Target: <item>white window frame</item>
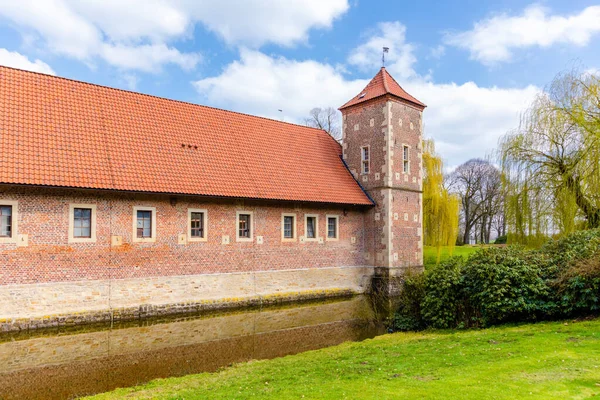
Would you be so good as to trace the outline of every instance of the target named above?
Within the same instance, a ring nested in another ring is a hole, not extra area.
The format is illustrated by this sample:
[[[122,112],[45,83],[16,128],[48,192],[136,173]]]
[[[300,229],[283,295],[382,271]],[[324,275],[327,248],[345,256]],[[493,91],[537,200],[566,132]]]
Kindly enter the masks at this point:
[[[319,228],[318,230],[319,224],[319,215],[317,214],[305,214],[304,223],[304,240],[307,241],[318,241],[319,239]],[[307,235],[307,222],[309,217],[314,217],[315,219],[315,238],[309,238]]]
[[[235,227],[236,231],[236,241],[239,242],[253,242],[254,230],[254,216],[252,211],[236,211],[236,223]],[[250,220],[249,235],[250,235],[248,238],[239,236],[239,226],[240,218],[239,218],[241,214],[247,215],[245,214],[250,215]]]
[[[368,146],[361,146],[360,150],[361,154],[361,173],[362,175],[366,175],[370,173],[371,169],[370,164],[370,157],[371,153],[370,149],[370,145],[366,145]],[[368,157],[366,160],[364,157],[364,149],[368,149]],[[364,167],[365,165],[365,161],[368,168],[369,169],[366,173]]]
[[[327,227],[326,238],[327,241],[338,241],[340,236],[339,225],[339,215],[326,215],[326,223]],[[335,219],[336,228],[336,235],[334,238],[330,238],[329,235],[329,219],[331,218]]]
[[[134,206],[133,209],[133,221],[132,228],[133,226],[132,235],[132,242],[143,243],[151,243],[156,241],[157,233],[156,235],[157,230],[156,221],[157,217],[156,212],[156,207]],[[151,211],[151,237],[147,238],[137,238],[137,211]]]
[[[0,200],[0,206],[12,206],[11,215],[12,218],[11,223],[11,237],[0,237],[0,244],[17,243],[18,241],[18,201],[8,200]]]
[[[187,238],[188,242],[207,242],[208,233],[207,229],[208,225],[208,214],[207,209],[188,208],[187,219],[187,227],[188,225],[187,234]],[[191,219],[192,213],[203,213],[203,230],[204,234],[203,237],[192,237],[192,228]]]
[[[403,165],[402,163],[403,169],[403,173],[408,174],[410,174],[410,146],[403,143],[402,148],[403,152],[402,153]],[[406,160],[404,157],[405,153],[405,149],[406,149],[407,156]]]
[[[281,220],[281,238],[282,242],[296,242],[297,240],[297,215],[294,213],[282,213]],[[285,235],[285,217],[293,217],[293,227],[292,225],[293,233],[293,238],[286,238]]]
[[[68,239],[68,243],[95,243],[97,240],[96,234],[97,208],[96,204],[92,204],[71,203],[69,206],[69,218]],[[91,209],[91,216],[90,237],[88,238],[74,237],[74,209],[76,208]]]

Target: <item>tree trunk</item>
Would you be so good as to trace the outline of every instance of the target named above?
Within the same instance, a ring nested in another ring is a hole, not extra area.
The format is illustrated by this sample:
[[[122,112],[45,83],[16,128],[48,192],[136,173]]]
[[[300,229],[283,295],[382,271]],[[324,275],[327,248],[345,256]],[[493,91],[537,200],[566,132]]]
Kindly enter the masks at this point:
[[[571,175],[567,175],[565,178],[565,183],[567,188],[572,192],[575,197],[576,203],[577,205],[584,214],[588,222],[588,228],[592,229],[596,228],[600,228],[600,208],[594,206],[585,196],[582,189],[580,180],[576,179]]]

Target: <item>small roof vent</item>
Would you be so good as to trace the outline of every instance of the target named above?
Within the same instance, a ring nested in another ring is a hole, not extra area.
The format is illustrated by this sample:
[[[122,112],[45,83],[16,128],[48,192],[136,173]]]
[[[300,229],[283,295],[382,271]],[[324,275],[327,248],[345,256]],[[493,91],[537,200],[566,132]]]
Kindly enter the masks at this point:
[[[362,99],[364,96],[365,98],[366,92],[364,92],[362,93],[357,97],[360,99]]]

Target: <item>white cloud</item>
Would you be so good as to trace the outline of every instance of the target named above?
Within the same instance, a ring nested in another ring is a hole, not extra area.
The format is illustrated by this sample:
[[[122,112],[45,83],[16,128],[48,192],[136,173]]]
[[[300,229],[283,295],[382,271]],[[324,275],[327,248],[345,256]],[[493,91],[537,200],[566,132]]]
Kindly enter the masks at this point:
[[[241,50],[240,59],[228,65],[220,75],[203,79],[193,83],[205,103],[232,110],[279,119],[278,109],[283,109],[287,121],[301,123],[312,107],[338,107],[357,94],[368,83],[368,79],[347,80],[337,67],[313,61],[297,61],[279,57],[275,58],[253,50]],[[520,112],[528,105],[538,91],[535,87],[514,88],[480,87],[472,82],[461,84],[437,84],[416,76],[410,79],[398,80],[410,93],[428,105],[424,115],[425,135],[435,139],[440,152],[447,162],[447,167],[451,168],[473,157],[484,157],[495,148],[499,137],[518,125]],[[373,68],[370,72],[374,75],[378,68]]]
[[[399,79],[414,77],[416,74],[413,67],[417,60],[413,53],[414,46],[406,42],[406,27],[398,21],[378,23],[376,30],[371,33],[366,42],[354,49],[348,58],[348,63],[356,66],[365,71],[371,71],[375,70],[381,66],[382,51],[383,47],[388,47],[390,52],[386,54],[386,65],[388,70]]]
[[[481,87],[473,82],[469,82],[459,85],[454,83],[442,84],[420,81],[415,81],[404,84],[405,89],[427,105],[424,114],[424,135],[435,139],[437,149],[447,162],[447,168],[453,168],[470,158],[490,155],[497,146],[498,139],[508,131],[518,126],[520,115],[533,100],[539,89],[534,86],[515,88]]]
[[[334,20],[344,14],[349,8],[347,0],[249,0],[211,1],[200,1],[190,0],[185,2],[190,13],[208,29],[219,35],[229,44],[259,47],[266,43],[273,43],[286,46],[290,46],[298,42],[306,42],[308,31],[314,28],[330,28]]]
[[[206,78],[193,83],[198,92],[208,103],[216,106],[243,112],[275,118],[281,118],[277,109],[282,109],[286,120],[300,122],[308,113],[310,109],[315,107],[340,106],[364,87],[368,81],[364,80],[347,81],[335,67],[314,61],[301,61],[289,60],[283,57],[273,58],[255,50],[241,49],[240,60],[230,63],[219,76]]]
[[[536,46],[545,48],[558,43],[580,46],[586,46],[594,34],[600,33],[600,6],[591,6],[586,8],[578,14],[568,16],[550,15],[549,10],[538,4],[528,6],[520,16],[512,16],[502,14],[485,19],[474,24],[473,30],[446,35],[445,42],[450,45],[469,50],[472,59],[476,60],[488,65],[500,62],[506,62],[512,59],[514,50]]]
[[[0,48],[0,65],[36,72],[52,75],[56,75],[53,69],[47,64],[38,59],[34,61],[30,61],[27,57],[17,52],[11,52],[3,48]]]
[[[97,57],[117,67],[152,72],[158,71],[166,64],[175,64],[187,69],[192,68],[200,59],[198,54],[183,54],[178,50],[163,43],[146,43],[152,37],[151,32],[146,35],[141,31],[128,30],[138,35],[129,35],[126,42],[114,42],[106,40],[105,36],[112,37],[114,33],[101,30],[104,13],[99,11],[95,18],[80,12],[84,5],[93,6],[96,2],[72,2],[65,0],[47,0],[42,2],[34,0],[23,0],[16,2],[8,0],[0,2],[0,15],[11,20],[23,29],[30,29],[24,33],[30,39],[32,32],[37,35],[42,42],[42,47],[54,53],[83,61],[92,65]],[[137,9],[139,15],[144,16],[146,7],[139,3]],[[135,5],[122,1],[122,9],[126,4],[129,8]],[[106,13],[110,10],[107,6]],[[137,21],[131,21],[132,25]]]
[[[258,47],[269,42],[287,46],[306,41],[309,30],[316,28],[329,28],[335,19],[345,13],[349,7],[346,0],[297,0],[293,1],[265,0],[230,0],[226,1],[196,0],[89,0],[85,1],[77,0],[0,0],[0,15],[12,21],[19,29],[29,44],[34,43],[43,49],[93,65],[98,58],[118,68],[151,72],[160,71],[164,65],[173,64],[185,69],[193,69],[201,60],[200,54],[181,52],[170,43],[190,39],[195,27],[199,24],[223,38],[228,44]]]
[[[133,69],[148,72],[153,72],[157,65],[171,64],[175,64],[186,70],[192,70],[200,60],[200,56],[195,53],[182,53],[176,49],[169,47],[164,44],[145,44],[134,46],[129,46],[121,44],[115,45],[103,44],[100,49],[100,54],[106,61],[115,66],[125,69]]]
[[[442,58],[445,54],[446,49],[445,46],[441,45],[439,45],[435,47],[430,49],[429,57],[434,59],[438,59]]]

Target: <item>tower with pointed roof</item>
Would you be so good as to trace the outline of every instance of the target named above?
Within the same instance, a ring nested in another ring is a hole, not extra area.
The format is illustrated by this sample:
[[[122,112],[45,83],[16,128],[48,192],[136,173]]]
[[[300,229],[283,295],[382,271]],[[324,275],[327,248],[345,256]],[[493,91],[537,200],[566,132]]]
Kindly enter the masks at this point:
[[[419,267],[423,265],[422,240],[422,115],[425,105],[403,89],[383,66],[364,89],[340,108],[343,116],[343,157],[354,176],[377,205],[365,215],[365,260],[376,267],[377,275],[385,278],[400,276],[410,267]],[[393,291],[394,285],[387,287]]]

